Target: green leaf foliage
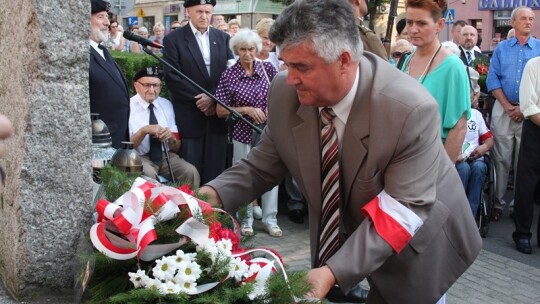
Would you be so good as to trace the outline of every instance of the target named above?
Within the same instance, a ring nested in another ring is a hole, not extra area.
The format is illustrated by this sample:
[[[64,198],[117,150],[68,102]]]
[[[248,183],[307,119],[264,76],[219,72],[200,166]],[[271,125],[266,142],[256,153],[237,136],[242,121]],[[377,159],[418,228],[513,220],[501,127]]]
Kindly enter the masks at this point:
[[[137,177],[133,175],[129,175],[125,172],[109,164],[101,170],[101,174],[102,182],[104,186],[105,197],[108,201],[113,202],[126,192],[130,190],[132,184]]]

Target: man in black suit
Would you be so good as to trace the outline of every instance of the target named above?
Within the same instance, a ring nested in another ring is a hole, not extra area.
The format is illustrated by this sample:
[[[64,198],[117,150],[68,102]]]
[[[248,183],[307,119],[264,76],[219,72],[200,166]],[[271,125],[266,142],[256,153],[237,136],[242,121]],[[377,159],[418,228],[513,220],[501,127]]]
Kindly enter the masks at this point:
[[[90,108],[92,113],[99,113],[101,118],[107,126],[111,134],[113,148],[121,148],[121,142],[129,140],[128,131],[129,107],[129,98],[128,87],[122,72],[108,51],[100,43],[108,39],[108,28],[109,24],[108,11],[110,7],[110,3],[102,0],[91,0],[91,20],[89,78]]]
[[[201,184],[208,182],[221,173],[226,168],[227,136],[227,126],[224,120],[217,117],[215,113],[215,102],[208,96],[165,66],[165,78],[172,97],[176,120],[182,139],[181,156],[198,169],[201,177]],[[164,59],[210,93],[214,93],[221,76],[227,65],[227,60],[234,58],[229,46],[230,36],[225,33],[210,26],[215,0],[185,0],[184,5],[190,17],[190,21],[188,25],[172,32],[164,37]]]
[[[478,33],[475,27],[469,25],[465,25],[461,30],[460,45],[459,44],[460,52],[460,58],[466,66],[473,66],[473,63],[476,58],[484,55],[475,48],[478,40]]]

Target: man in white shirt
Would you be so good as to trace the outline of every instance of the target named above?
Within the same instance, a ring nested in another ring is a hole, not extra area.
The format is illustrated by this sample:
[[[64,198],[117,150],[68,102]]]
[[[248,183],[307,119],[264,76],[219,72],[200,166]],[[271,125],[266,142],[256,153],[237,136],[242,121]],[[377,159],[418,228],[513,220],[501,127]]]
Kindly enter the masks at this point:
[[[220,118],[215,115],[216,104],[208,95],[188,81],[186,77],[210,93],[214,93],[222,74],[227,67],[227,60],[233,58],[232,52],[229,47],[230,35],[210,26],[210,22],[216,0],[184,0],[184,6],[190,18],[188,25],[172,32],[164,37],[164,59],[174,67],[182,72],[185,76],[178,75],[171,69],[165,66],[165,80],[168,86],[176,115],[177,124],[182,134],[183,140],[180,155],[197,168],[203,183],[210,181],[222,172],[227,167],[227,125],[224,119]]]
[[[515,195],[514,216],[515,230],[513,234],[517,249],[521,252],[528,254],[532,252],[530,241],[532,235],[531,231],[534,213],[534,204],[540,203],[540,157],[540,108],[540,56],[529,60],[525,66],[522,77],[519,93],[520,102],[519,107],[525,118],[522,129],[521,143],[519,151],[518,163],[516,172]],[[540,246],[540,226],[538,226],[536,234],[537,242]]]
[[[140,153],[143,166],[143,174],[156,180],[159,174],[171,180],[171,170],[177,182],[184,183],[190,183],[192,187],[198,188],[200,183],[199,173],[195,167],[181,158],[175,153],[169,153],[170,171],[163,148],[167,148],[172,152],[177,152],[180,148],[180,138],[171,101],[159,96],[161,85],[161,74],[157,67],[147,67],[139,71],[134,78],[134,86],[137,94],[130,99],[129,136],[136,150]]]

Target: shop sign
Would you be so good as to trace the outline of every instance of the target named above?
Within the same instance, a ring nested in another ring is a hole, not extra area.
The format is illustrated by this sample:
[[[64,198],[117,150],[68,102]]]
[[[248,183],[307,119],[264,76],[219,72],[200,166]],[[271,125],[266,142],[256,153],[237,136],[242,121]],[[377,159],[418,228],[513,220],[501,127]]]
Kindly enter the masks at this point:
[[[498,10],[512,10],[517,7],[522,6],[526,6],[534,10],[540,9],[540,0],[478,0],[478,10],[492,10],[490,11]]]
[[[511,20],[509,19],[502,19],[498,20],[495,20],[495,23],[496,27],[504,27],[511,26]]]

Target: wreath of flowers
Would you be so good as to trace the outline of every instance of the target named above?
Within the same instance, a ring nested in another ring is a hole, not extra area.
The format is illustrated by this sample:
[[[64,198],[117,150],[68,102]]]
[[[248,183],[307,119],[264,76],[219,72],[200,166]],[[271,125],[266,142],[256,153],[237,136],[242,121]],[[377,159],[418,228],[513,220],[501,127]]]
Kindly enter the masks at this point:
[[[235,219],[222,210],[214,208],[202,200],[186,185],[179,187],[166,186],[139,177],[131,179],[126,175],[121,175],[111,167],[102,171],[103,181],[131,188],[122,194],[118,187],[110,188],[117,194],[98,200],[96,204],[97,220],[90,230],[90,239],[94,249],[82,268],[79,281],[89,303],[244,303],[304,303],[303,299],[310,289],[305,272],[285,272],[282,259],[274,250],[265,248],[247,249],[241,246],[240,229]],[[110,175],[121,181],[110,181]]]

